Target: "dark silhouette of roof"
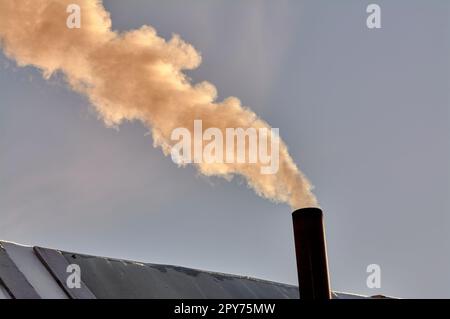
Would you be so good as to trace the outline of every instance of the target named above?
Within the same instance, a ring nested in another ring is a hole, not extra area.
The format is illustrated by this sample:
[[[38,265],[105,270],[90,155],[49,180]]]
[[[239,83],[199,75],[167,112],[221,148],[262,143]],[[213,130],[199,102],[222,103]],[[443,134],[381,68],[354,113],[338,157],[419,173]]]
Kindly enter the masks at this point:
[[[198,298],[269,299],[299,298],[298,290],[296,286],[252,278],[167,265],[160,265],[86,255],[39,247],[23,246],[8,242],[0,241],[0,299],[7,298],[67,298],[80,299],[103,298],[176,298],[193,299]],[[73,287],[75,272],[69,265],[76,265],[80,271],[80,288]],[[334,298],[359,298],[354,295],[334,293]]]

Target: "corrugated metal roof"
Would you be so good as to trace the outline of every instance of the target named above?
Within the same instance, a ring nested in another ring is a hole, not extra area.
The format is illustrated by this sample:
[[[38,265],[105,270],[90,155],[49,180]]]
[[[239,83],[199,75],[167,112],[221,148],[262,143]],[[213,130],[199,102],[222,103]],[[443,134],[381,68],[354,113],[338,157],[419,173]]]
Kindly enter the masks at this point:
[[[39,247],[30,247],[0,241],[0,299],[9,298],[72,298],[76,299],[99,298],[178,298],[189,299],[202,298],[265,299],[269,298],[278,299],[292,299],[300,297],[296,286],[252,278],[167,265],[160,265],[86,255]],[[67,268],[70,264],[79,266],[81,272],[80,283],[80,288],[69,288],[67,284],[67,278],[73,273],[67,272]],[[333,293],[335,298],[362,298],[359,296]]]

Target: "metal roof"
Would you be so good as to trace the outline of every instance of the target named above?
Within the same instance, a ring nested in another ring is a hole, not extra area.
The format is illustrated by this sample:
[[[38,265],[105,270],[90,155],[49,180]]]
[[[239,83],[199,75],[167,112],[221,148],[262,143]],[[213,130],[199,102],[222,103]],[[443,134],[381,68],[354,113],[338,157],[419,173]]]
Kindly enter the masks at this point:
[[[112,298],[177,298],[192,299],[199,298],[226,299],[230,298],[237,299],[286,299],[299,298],[298,290],[296,286],[252,278],[167,265],[160,265],[86,255],[39,247],[24,246],[0,240],[0,299],[17,298],[69,298],[73,299]],[[68,265],[77,265],[80,270],[80,288],[69,288],[67,281],[72,272],[68,271]],[[334,293],[334,298],[362,298],[355,295]]]

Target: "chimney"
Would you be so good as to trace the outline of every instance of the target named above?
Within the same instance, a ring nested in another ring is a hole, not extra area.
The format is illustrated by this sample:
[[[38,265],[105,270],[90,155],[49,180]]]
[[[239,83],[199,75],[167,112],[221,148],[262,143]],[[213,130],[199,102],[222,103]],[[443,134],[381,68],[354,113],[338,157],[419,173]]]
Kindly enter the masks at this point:
[[[324,230],[322,209],[317,208],[304,208],[296,210],[292,213],[296,255],[299,286],[300,299],[317,300],[322,300],[331,299],[331,294],[329,280],[325,235]]]

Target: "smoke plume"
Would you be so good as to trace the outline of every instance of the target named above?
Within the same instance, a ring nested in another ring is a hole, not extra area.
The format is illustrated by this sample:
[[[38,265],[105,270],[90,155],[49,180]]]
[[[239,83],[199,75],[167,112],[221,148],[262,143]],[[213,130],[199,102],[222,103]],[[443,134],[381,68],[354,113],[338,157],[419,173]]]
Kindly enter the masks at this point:
[[[179,127],[192,128],[195,119],[202,119],[203,128],[215,127],[225,132],[225,128],[271,128],[268,124],[242,105],[237,98],[232,97],[216,102],[216,88],[208,82],[193,84],[183,71],[197,68],[202,60],[199,53],[190,45],[175,35],[168,41],[158,36],[155,30],[148,25],[122,34],[111,30],[111,20],[101,1],[87,0],[0,0],[0,41],[5,54],[20,66],[33,66],[41,70],[44,77],[48,78],[56,72],[62,73],[71,88],[87,97],[107,126],[115,126],[125,121],[139,120],[151,130],[155,146],[161,147],[167,156],[173,143],[170,137],[173,129]],[[294,163],[285,144],[280,142],[279,169],[276,174],[264,175],[260,173],[260,164],[217,163],[211,164],[202,163],[194,164],[202,174],[221,176],[227,178],[237,175],[242,175],[257,194],[277,202],[285,202],[294,208],[317,206],[310,184]],[[65,25],[69,15],[66,11],[68,4],[78,4],[81,8],[81,28],[70,29]]]

